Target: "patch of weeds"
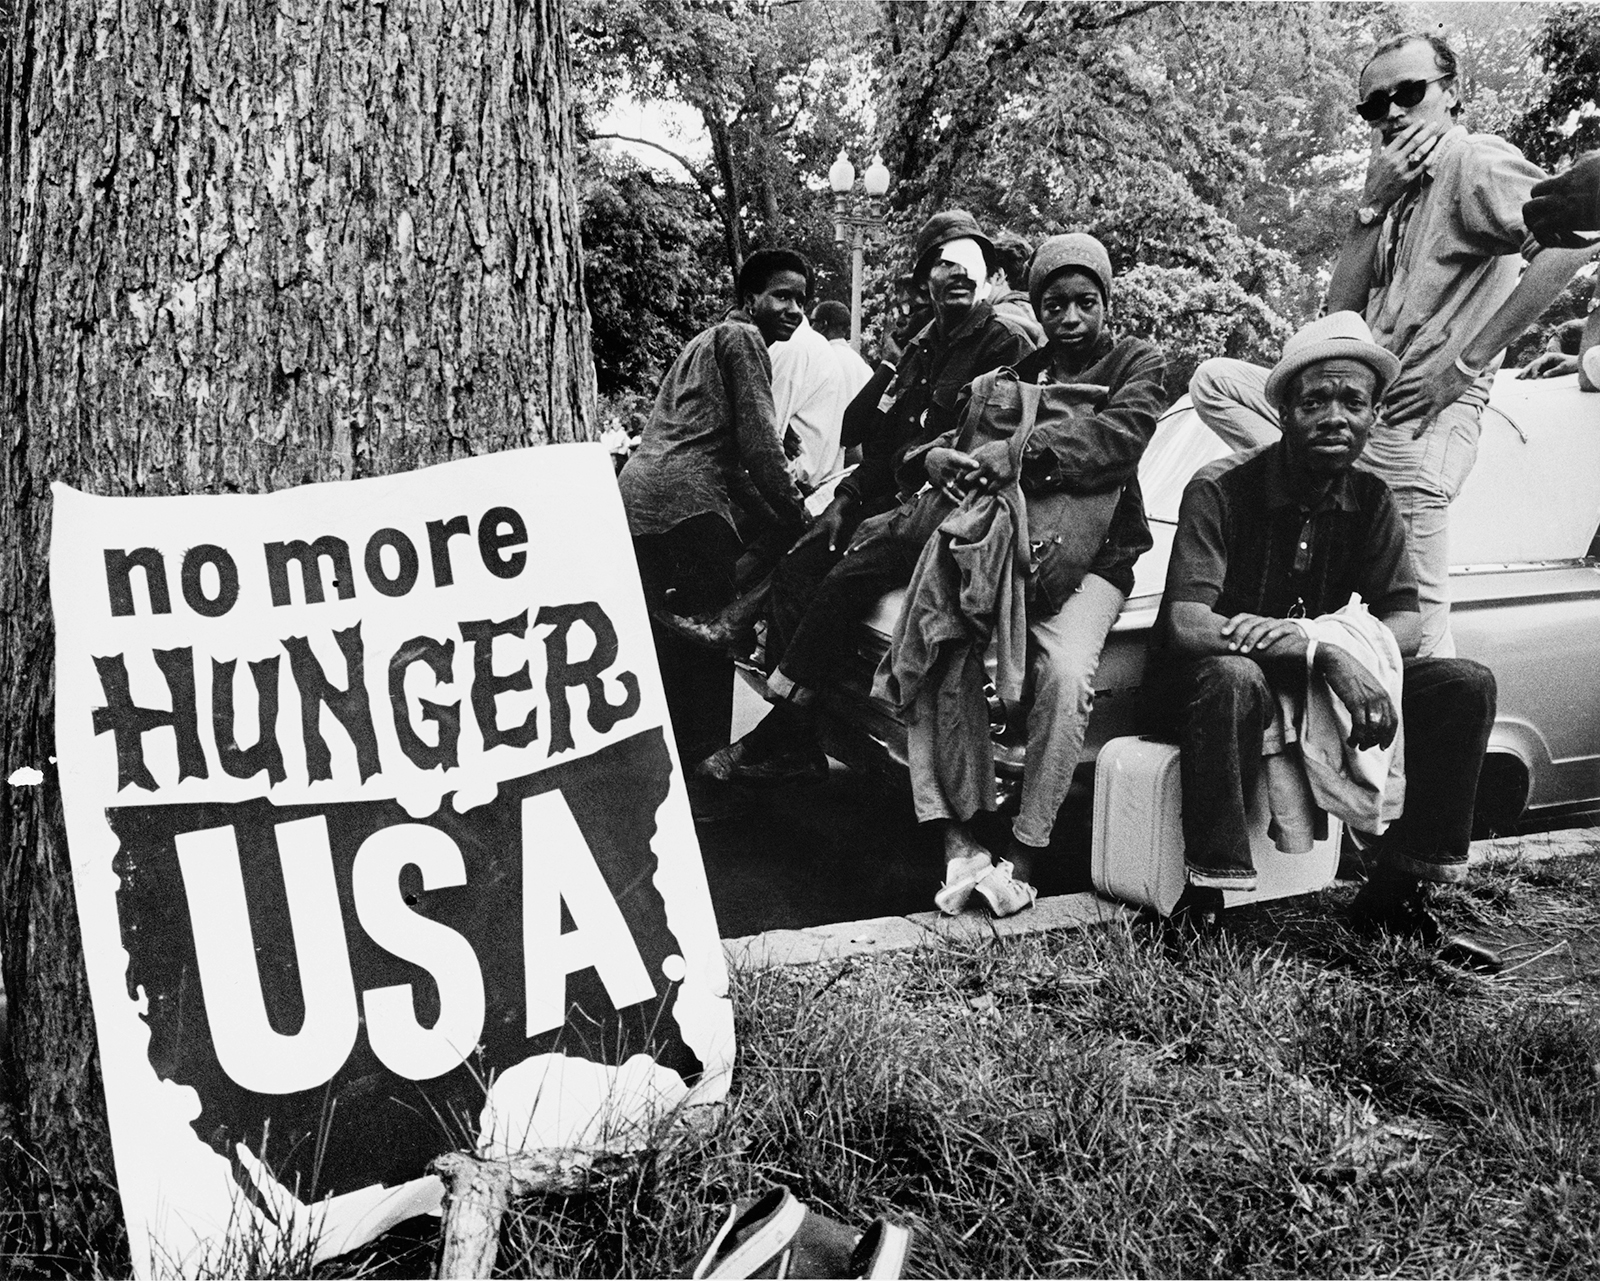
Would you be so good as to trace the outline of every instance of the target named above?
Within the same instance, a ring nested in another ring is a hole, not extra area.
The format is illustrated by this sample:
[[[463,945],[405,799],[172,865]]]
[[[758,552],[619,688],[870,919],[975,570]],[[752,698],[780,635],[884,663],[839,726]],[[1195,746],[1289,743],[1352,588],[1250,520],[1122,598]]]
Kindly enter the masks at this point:
[[[736,1203],[782,1181],[818,1211],[862,1228],[883,1213],[915,1229],[910,1276],[1530,1276],[1581,1279],[1600,1274],[1600,1002],[1594,983],[1527,967],[1492,980],[1453,971],[1410,941],[1360,938],[1342,924],[1349,886],[1310,898],[1231,913],[1222,938],[1172,957],[1149,931],[1131,926],[945,945],[863,961],[734,974],[732,992],[741,1049],[731,1098],[715,1124],[658,1142],[639,1163],[581,1196],[520,1200],[505,1220],[497,1273],[519,1277],[682,1275]],[[1535,863],[1509,864],[1440,897],[1442,913],[1569,941],[1600,922],[1600,890],[1592,867],[1556,872]],[[319,1277],[385,1275],[370,1252],[317,1268]]]

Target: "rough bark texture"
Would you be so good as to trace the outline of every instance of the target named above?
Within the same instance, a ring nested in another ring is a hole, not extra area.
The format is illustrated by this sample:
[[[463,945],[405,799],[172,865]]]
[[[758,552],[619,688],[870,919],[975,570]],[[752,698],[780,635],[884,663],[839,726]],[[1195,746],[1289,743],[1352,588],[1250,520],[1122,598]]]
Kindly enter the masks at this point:
[[[263,491],[308,481],[381,474],[465,455],[591,435],[594,388],[581,286],[572,122],[563,96],[568,57],[561,0],[292,0],[244,5],[217,0],[18,0],[4,49],[0,357],[0,617],[0,779],[26,764],[46,770],[42,787],[0,786],[0,959],[11,1006],[0,1105],[6,1208],[34,1207],[25,1248],[79,1254],[111,1248],[118,1218],[91,1017],[53,768],[52,632],[46,579],[50,480],[115,495]]]

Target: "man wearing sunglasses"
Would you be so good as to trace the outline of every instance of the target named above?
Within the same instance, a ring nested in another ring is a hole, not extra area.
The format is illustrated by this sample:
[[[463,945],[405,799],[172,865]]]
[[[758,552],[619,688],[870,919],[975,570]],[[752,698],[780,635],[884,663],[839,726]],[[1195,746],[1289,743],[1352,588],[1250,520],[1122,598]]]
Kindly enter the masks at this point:
[[[1521,209],[1544,173],[1501,137],[1470,133],[1454,121],[1461,108],[1455,55],[1446,41],[1432,32],[1399,36],[1379,46],[1360,75],[1358,113],[1373,129],[1373,145],[1364,187],[1327,293],[1326,311],[1354,310],[1365,318],[1377,343],[1402,361],[1359,465],[1387,481],[1408,530],[1422,607],[1421,655],[1452,656],[1455,651],[1449,628],[1448,508],[1475,463],[1480,416],[1505,347],[1540,317],[1588,255],[1589,250],[1536,250],[1524,273],[1520,251],[1529,240]],[[1277,439],[1277,415],[1264,394],[1265,371],[1234,360],[1203,363],[1190,385],[1196,407],[1213,430],[1240,449]]]

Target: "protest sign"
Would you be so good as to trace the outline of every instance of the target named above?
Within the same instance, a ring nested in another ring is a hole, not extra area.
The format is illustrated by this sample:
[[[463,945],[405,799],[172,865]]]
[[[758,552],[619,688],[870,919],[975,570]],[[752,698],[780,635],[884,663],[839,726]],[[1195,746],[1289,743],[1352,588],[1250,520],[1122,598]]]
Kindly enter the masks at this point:
[[[725,1096],[734,1047],[726,974],[611,461],[600,446],[570,444],[464,460],[403,475],[305,487],[268,495],[96,498],[56,485],[51,552],[59,774],[118,1176],[136,1269],[188,1273],[217,1258],[229,1229],[284,1244],[315,1238],[319,1258],[350,1249],[441,1198],[425,1164],[444,1151],[627,1146],[667,1108]]]

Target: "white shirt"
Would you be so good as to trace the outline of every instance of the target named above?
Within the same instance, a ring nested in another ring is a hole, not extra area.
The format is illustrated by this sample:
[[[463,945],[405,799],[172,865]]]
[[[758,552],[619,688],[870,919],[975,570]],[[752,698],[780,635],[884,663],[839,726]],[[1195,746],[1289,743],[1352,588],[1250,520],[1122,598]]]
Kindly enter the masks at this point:
[[[792,428],[800,442],[801,454],[791,461],[791,473],[806,490],[816,489],[843,470],[843,450],[840,443],[843,414],[853,395],[843,365],[830,343],[804,320],[790,338],[768,348],[772,364],[772,390],[780,439]]]
[[[843,370],[848,388],[845,403],[846,408],[863,386],[872,378],[872,368],[844,338],[830,339],[830,346],[833,350]]]

